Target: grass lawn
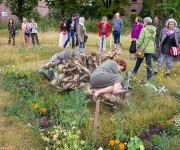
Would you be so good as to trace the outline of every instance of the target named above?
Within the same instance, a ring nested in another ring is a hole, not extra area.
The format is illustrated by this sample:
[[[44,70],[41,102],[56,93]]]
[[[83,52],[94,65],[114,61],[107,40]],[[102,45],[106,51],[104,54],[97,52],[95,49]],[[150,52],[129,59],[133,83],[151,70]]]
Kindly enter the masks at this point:
[[[62,111],[65,108],[75,110],[74,114],[81,115],[81,109],[84,114],[82,114],[83,118],[78,119],[82,121],[76,124],[80,129],[82,134],[82,138],[92,141],[92,133],[94,117],[95,105],[94,103],[89,101],[84,105],[80,106],[83,102],[77,99],[85,99],[83,94],[78,94],[78,92],[72,93],[59,93],[48,85],[48,81],[37,73],[37,70],[40,69],[53,54],[62,50],[58,47],[59,33],[51,31],[39,33],[40,46],[24,46],[24,41],[21,32],[19,32],[16,38],[16,46],[8,46],[8,33],[4,30],[0,30],[0,69],[1,67],[0,78],[1,82],[0,91],[0,150],[13,150],[44,149],[39,132],[36,132],[36,129],[32,130],[28,125],[28,123],[34,124],[33,117],[39,115],[33,109],[33,104],[38,103],[40,105],[47,107],[47,111],[50,115],[54,115],[57,110],[60,114],[56,113],[62,118],[66,118],[63,123],[69,125],[74,117],[75,118],[70,110],[65,114],[66,110]],[[163,76],[165,72],[164,70],[156,76],[152,83],[160,87],[164,86],[168,91],[168,95],[159,95],[152,89],[138,85],[139,82],[146,81],[146,71],[145,60],[139,70],[138,74],[132,77],[130,84],[133,88],[132,97],[130,101],[131,109],[125,104],[118,106],[115,109],[110,106],[103,104],[100,105],[99,123],[98,130],[97,142],[99,146],[108,145],[108,140],[115,139],[118,129],[122,130],[128,135],[134,134],[138,135],[139,134],[149,127],[150,124],[157,124],[168,119],[169,116],[178,114],[180,109],[179,100],[179,96],[177,92],[180,88],[180,62],[175,62],[170,78],[164,78]],[[33,96],[29,93],[23,93],[14,87],[14,82],[4,78],[3,73],[8,66],[17,69],[23,73],[30,76],[24,80],[28,80],[28,83],[33,83],[33,88],[36,89]],[[122,52],[120,56],[122,58],[127,62],[128,70],[134,67],[135,63],[135,60],[131,60],[129,54],[128,50],[130,43],[130,36],[121,36]],[[98,34],[88,33],[89,38],[85,48],[88,50],[98,50],[99,42]],[[110,50],[109,46],[110,38],[109,36],[106,43],[107,45],[107,51]],[[20,95],[28,96],[27,101],[24,102],[24,98]],[[22,103],[27,105],[19,107]],[[155,62],[153,62],[153,69],[155,66]],[[74,105],[72,109],[70,104]],[[27,112],[32,112],[31,114]],[[29,101],[30,98],[31,104]]]

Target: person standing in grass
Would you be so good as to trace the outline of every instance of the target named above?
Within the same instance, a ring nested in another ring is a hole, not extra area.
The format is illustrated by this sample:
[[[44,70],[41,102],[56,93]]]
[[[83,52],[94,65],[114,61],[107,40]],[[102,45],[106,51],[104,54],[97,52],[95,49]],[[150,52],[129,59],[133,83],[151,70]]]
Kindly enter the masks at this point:
[[[108,37],[109,33],[108,32],[111,27],[111,25],[107,22],[107,18],[105,16],[101,19],[103,20],[97,24],[99,25],[97,25],[99,29],[100,44],[100,46],[99,50],[101,51],[105,51],[106,47],[106,38]]]
[[[114,44],[117,45],[115,44],[120,44],[120,38],[123,26],[123,21],[120,17],[120,15],[121,14],[117,13],[116,12],[115,17],[113,20],[112,24],[112,28],[114,39]]]
[[[27,46],[29,45],[30,31],[30,27],[28,22],[27,22],[26,18],[23,18],[23,22],[21,27],[23,32],[25,42]]]
[[[67,28],[68,36],[67,40],[65,42],[63,47],[66,48],[67,45],[70,40],[71,36],[72,38],[72,48],[76,47],[75,46],[75,42],[74,44],[75,40],[75,21],[73,20],[75,20],[77,16],[73,14],[71,17],[71,18],[68,19],[66,24]]]
[[[63,21],[60,25],[60,36],[59,43],[59,47],[63,48],[64,45],[66,40],[67,40],[68,35],[67,30],[67,26],[66,25],[67,19],[63,19]],[[67,43],[66,48],[69,47],[69,43],[68,45]]]
[[[8,27],[9,35],[9,39],[8,43],[10,46],[11,40],[12,37],[13,41],[13,46],[15,46],[15,34],[17,34],[17,29],[15,25],[14,26],[14,22],[13,19],[9,19]]]
[[[159,72],[158,71],[162,69],[162,64],[163,66],[164,61],[166,61],[166,72],[165,77],[169,77],[170,75],[171,69],[172,71],[173,65],[174,57],[169,55],[170,48],[173,47],[180,47],[180,31],[177,27],[177,23],[175,19],[171,18],[172,19],[168,19],[166,23],[166,27],[162,29],[159,39],[160,39],[160,45],[158,54],[158,58],[156,67],[154,71],[153,75],[155,75]]]
[[[159,50],[159,41],[160,33],[162,29],[162,24],[160,22],[158,17],[156,16],[154,19],[154,24],[153,24],[156,28],[156,52],[153,56],[153,60],[156,61],[157,61],[158,57],[157,59],[157,55]]]
[[[37,22],[36,24],[34,17],[33,19],[32,17],[30,27],[32,42],[34,46],[35,44],[35,42],[34,37],[36,40],[36,44],[38,44],[39,45],[38,32],[37,30],[38,28]]]
[[[152,62],[151,64],[152,55],[154,54],[155,44],[156,29],[153,25],[152,27],[152,19],[149,17],[145,17],[143,20],[144,24],[144,28],[142,29],[140,34],[139,37],[139,39],[135,42],[137,42],[136,45],[137,48],[141,48],[144,49],[144,56],[146,59],[146,63],[147,67],[146,65],[147,75],[147,80],[150,80],[152,76]],[[136,63],[134,69],[130,70],[134,73],[137,73],[141,64],[142,63],[144,58],[137,58]]]
[[[80,17],[79,19],[79,23],[77,28],[77,32],[79,44],[79,49],[81,49],[85,48],[85,41],[86,29],[84,25],[85,18],[84,17]]]
[[[135,19],[135,23],[132,29],[131,34],[131,39],[132,41],[136,41],[139,37],[141,31],[143,27],[142,21],[141,17],[137,16]]]

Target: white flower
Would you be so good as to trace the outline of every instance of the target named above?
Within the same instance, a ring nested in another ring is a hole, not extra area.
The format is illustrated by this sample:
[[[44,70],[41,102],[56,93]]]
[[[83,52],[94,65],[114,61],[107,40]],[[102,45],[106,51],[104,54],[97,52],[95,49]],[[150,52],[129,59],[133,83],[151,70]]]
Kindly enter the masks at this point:
[[[101,147],[97,150],[103,150],[103,148]]]
[[[86,143],[84,140],[81,140],[80,142],[82,145]]]

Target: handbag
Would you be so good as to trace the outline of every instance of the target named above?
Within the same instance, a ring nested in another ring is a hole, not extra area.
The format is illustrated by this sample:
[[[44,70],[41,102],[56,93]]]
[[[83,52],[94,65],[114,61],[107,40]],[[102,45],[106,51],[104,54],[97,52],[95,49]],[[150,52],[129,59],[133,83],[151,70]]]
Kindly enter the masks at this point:
[[[131,54],[136,53],[136,41],[132,41],[130,46],[129,51]]]
[[[84,42],[87,42],[88,36],[86,33],[84,36]]]
[[[180,47],[171,47],[169,51],[169,55],[172,56],[180,56]]]
[[[152,34],[144,48],[140,47],[136,49],[136,54],[137,58],[142,58],[143,59],[145,54],[145,50],[150,41],[151,37],[152,39],[153,34],[152,32]]]
[[[25,35],[30,36],[30,32],[31,31],[27,30],[27,25],[26,23],[26,28]]]

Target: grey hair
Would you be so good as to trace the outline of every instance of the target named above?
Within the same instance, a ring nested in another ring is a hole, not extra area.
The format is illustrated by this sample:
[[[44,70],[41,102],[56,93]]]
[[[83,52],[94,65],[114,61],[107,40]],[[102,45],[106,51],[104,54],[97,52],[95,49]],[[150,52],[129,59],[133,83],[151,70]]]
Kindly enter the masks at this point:
[[[79,19],[79,23],[80,22],[84,23],[85,19],[84,17],[80,17]]]
[[[143,22],[147,24],[148,25],[152,24],[152,19],[149,17],[145,17],[143,20]]]
[[[171,18],[167,20],[165,25],[166,25],[167,28],[169,25],[169,23],[174,23],[175,27],[177,26],[177,23],[175,19]]]

